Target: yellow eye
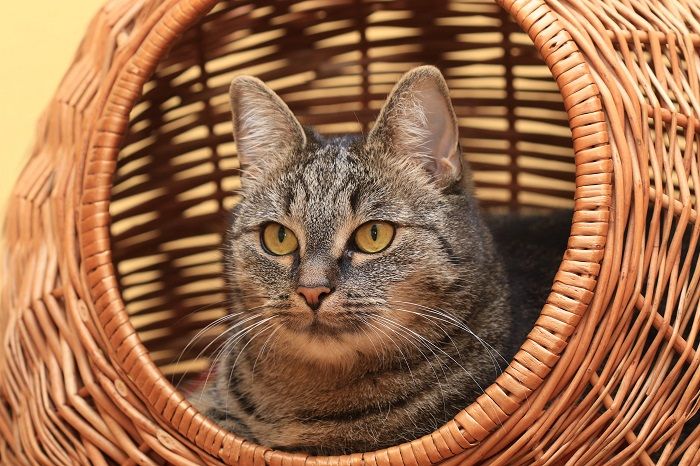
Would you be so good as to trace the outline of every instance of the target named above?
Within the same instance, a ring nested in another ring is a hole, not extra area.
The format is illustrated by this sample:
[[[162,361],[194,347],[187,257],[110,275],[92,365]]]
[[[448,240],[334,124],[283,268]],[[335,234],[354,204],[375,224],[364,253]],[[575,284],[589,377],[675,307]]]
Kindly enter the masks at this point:
[[[295,251],[298,247],[298,242],[296,237],[293,232],[281,224],[272,222],[266,225],[263,230],[261,237],[262,242],[265,250],[271,254],[280,256],[289,254]]]
[[[364,224],[355,231],[354,238],[355,244],[358,249],[365,253],[377,253],[387,248],[392,242],[395,232],[395,227],[391,224],[387,222],[377,221],[372,221]]]

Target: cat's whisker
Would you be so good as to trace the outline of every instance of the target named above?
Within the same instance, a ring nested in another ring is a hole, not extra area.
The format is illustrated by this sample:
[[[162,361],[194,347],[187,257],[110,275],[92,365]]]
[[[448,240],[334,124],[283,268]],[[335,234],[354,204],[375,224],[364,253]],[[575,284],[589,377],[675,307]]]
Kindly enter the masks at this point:
[[[450,334],[443,325],[441,325],[442,320],[437,318],[432,315],[406,309],[395,307],[391,307],[390,310],[395,311],[405,312],[429,320],[429,322],[440,330],[450,342],[455,349],[458,355],[461,359],[461,354],[458,346]]]
[[[423,341],[443,354],[454,363],[460,367],[471,379],[475,383],[482,393],[483,389],[478,382],[469,371],[465,368],[455,359],[451,355],[440,348],[432,342],[416,332],[403,325],[392,320],[396,325],[400,326],[407,331],[414,335],[421,341]]]
[[[399,345],[385,332],[375,325],[368,321],[366,323],[377,331],[383,334],[394,344],[401,355],[405,363],[410,376],[415,384],[417,383],[414,376],[411,368],[407,358],[405,354],[401,349],[400,345]]]
[[[198,359],[216,342],[221,338],[225,336],[230,332],[234,330],[239,326],[247,322],[260,316],[260,313],[254,313],[253,315],[249,316],[242,320],[235,323],[230,326],[220,334],[218,335],[201,350],[194,359]],[[180,377],[180,378],[175,386],[178,387],[182,382],[187,372],[184,372]],[[253,308],[248,311],[249,312],[258,308]]]
[[[411,305],[418,307],[426,311],[431,312],[442,318],[446,319],[446,323],[450,323],[464,330],[476,338],[488,350],[495,352],[497,356],[498,356],[507,364],[509,363],[495,348],[472,331],[465,322],[443,309],[437,308],[437,309],[416,303],[403,301],[390,301],[399,304]]]
[[[394,326],[396,330],[400,330],[403,334],[402,336],[418,350],[431,367],[436,379],[437,384],[440,390],[443,403],[443,413],[447,413],[446,400],[443,387],[432,365],[432,363],[419,348],[414,341],[417,341],[429,351],[437,361],[440,367],[446,382],[448,381],[448,377],[445,368],[450,369],[448,365],[443,361],[442,361],[431,347],[432,346],[438,348],[430,342],[414,332],[410,329],[397,322],[392,319],[384,317],[383,319],[389,324]],[[432,416],[435,425],[439,424],[434,415]]]
[[[444,391],[438,375],[431,361],[423,352],[413,339],[401,334],[396,331],[396,329],[406,332],[407,328],[392,319],[378,315],[374,315],[375,318],[395,327],[394,333],[402,337],[411,344],[413,345],[430,367],[435,377],[439,389],[441,393],[443,404],[443,410],[446,411],[446,400]],[[445,380],[447,381],[447,374],[445,371],[445,364],[437,358],[437,354],[428,346],[424,345],[433,355],[439,364]]]
[[[238,303],[242,300],[251,299],[266,299],[264,300],[270,299],[270,295],[263,293],[253,293],[236,291],[229,294],[232,296],[230,298],[233,303],[234,298]],[[240,276],[243,277],[243,275]]]
[[[405,354],[401,348],[391,336],[390,336],[379,327],[373,324],[368,321],[367,324],[371,327],[383,334],[394,344],[401,355],[405,363],[414,386],[420,387],[414,375],[407,358]],[[393,333],[398,336],[400,335],[381,322],[377,322],[381,327],[385,328]],[[413,424],[416,429],[418,429],[418,426],[414,420],[413,416],[409,416],[409,419]]]
[[[228,385],[229,387],[231,384],[231,379],[235,370],[238,361],[241,356],[245,351],[252,341],[260,335],[274,326],[274,322],[273,324],[266,325],[263,329],[259,331],[248,340],[238,352],[234,361],[229,370]],[[255,328],[268,322],[273,319],[273,317],[269,317],[255,324],[248,329],[247,330],[246,334],[253,330]],[[229,395],[230,391],[227,391],[227,394],[225,407],[227,408],[225,410],[228,414],[228,407]]]
[[[496,359],[492,356],[492,351],[494,352],[505,361],[505,358],[496,350],[477,335],[462,322],[442,309],[435,309],[420,305],[416,303],[411,303],[405,302],[405,304],[411,304],[420,307],[444,317],[447,319],[446,323],[449,323],[458,327],[466,331],[477,339],[487,351],[494,364],[495,376],[500,375],[503,369],[498,365]],[[415,312],[413,311],[397,308],[391,308],[413,313]],[[469,373],[469,375],[479,387],[482,392],[484,391]],[[423,316],[427,318],[426,314],[416,313],[415,314]],[[438,317],[432,316],[430,317],[438,319],[436,318]]]
[[[180,361],[185,352],[205,333],[209,330],[217,325],[222,323],[228,320],[230,320],[239,315],[243,313],[240,312],[239,313],[227,314],[211,322],[197,332],[194,337],[192,337],[180,353],[176,361],[178,365]]]
[[[253,381],[255,377],[255,371],[258,361],[261,356],[265,351],[268,344],[274,335],[281,329],[283,324],[277,323],[275,328],[268,336],[264,342],[257,355],[251,370],[251,377]],[[274,325],[276,324],[271,324]]]
[[[246,326],[238,330],[235,334],[227,336],[227,338],[219,344],[214,352],[214,358],[210,365],[211,368],[214,368],[218,362],[219,357],[234,346],[237,341],[248,331],[255,325],[260,321],[256,322],[253,322]],[[255,317],[261,317],[260,315]],[[249,321],[253,319],[247,319]],[[241,323],[246,323],[242,321]]]
[[[470,371],[465,368],[457,361],[453,357],[437,346],[432,342],[421,335],[412,330],[405,326],[390,319],[384,318],[391,321],[398,326],[409,332],[413,334],[421,341],[425,342],[426,346],[431,346],[441,352],[453,362],[459,366],[471,379],[476,385],[479,389],[481,393],[484,393],[484,390],[479,383],[473,376]],[[499,418],[500,427],[502,427],[502,424]]]
[[[203,388],[201,393],[204,393],[204,389],[208,383],[208,381],[215,367],[217,367],[218,362],[222,355],[229,351],[233,350],[238,340],[252,329],[272,318],[268,318],[261,321],[255,322],[237,332],[233,336],[229,336],[224,342],[220,344],[217,350],[216,355],[210,366],[203,384]]]
[[[446,330],[441,326],[439,322],[443,322],[449,324],[466,331],[470,334],[476,336],[469,329],[459,325],[450,319],[446,320],[423,312],[418,312],[396,307],[392,307],[391,310],[405,312],[424,318],[428,320],[442,331],[449,339],[452,344],[455,348],[461,360],[461,355],[459,348]],[[495,376],[498,376],[503,370],[498,363],[491,352],[491,347],[484,344],[484,342],[478,337],[476,337],[477,341],[485,348],[493,364]]]
[[[380,351],[375,344],[374,340],[371,338],[371,334],[361,325],[360,329],[368,340],[369,340],[374,350],[376,355],[381,358],[381,367],[383,367],[385,363],[385,358],[384,351]],[[360,318],[363,324],[368,324],[368,320],[370,316],[364,316]],[[383,343],[382,348],[386,347]]]
[[[438,308],[438,312],[442,315],[459,325],[477,339],[484,347],[489,353],[493,352],[504,362],[508,365],[509,361],[502,356],[491,344],[477,334],[463,321],[452,315],[446,311],[442,309]],[[498,366],[501,371],[500,364]]]
[[[423,357],[427,360],[426,355],[421,351],[419,346],[414,342],[416,341],[420,342],[424,346],[437,358],[437,354],[429,347],[424,344],[420,339],[415,338],[417,334],[413,331],[407,327],[396,321],[388,317],[383,316],[379,315],[374,315],[373,317],[395,327],[396,330],[400,330],[403,334],[404,338],[407,338],[410,343],[418,350]],[[444,369],[446,367],[444,363],[438,360],[441,366],[441,369],[443,373],[443,376],[448,377]]]
[[[238,316],[263,307],[265,306],[259,306],[246,311],[237,313],[229,314],[217,320],[221,322],[213,322],[199,332],[190,341],[183,352],[200,337],[203,333],[219,324],[233,319]],[[200,357],[204,354],[211,344],[238,326],[261,315],[262,314],[256,312],[232,324],[221,333],[214,338],[204,349],[200,351],[195,359]]]

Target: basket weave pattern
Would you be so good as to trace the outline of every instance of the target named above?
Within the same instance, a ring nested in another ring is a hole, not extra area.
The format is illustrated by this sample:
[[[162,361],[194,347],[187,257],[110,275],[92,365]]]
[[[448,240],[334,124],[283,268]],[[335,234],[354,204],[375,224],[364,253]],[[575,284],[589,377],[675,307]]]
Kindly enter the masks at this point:
[[[684,0],[678,2],[517,0],[453,2],[388,1],[218,2],[214,0],[112,0],[96,15],[71,66],[40,122],[31,156],[13,192],[5,224],[0,310],[0,461],[4,464],[259,464],[288,465],[569,464],[700,464],[700,428],[683,428],[697,410],[700,375],[697,333],[700,322],[700,271],[696,267],[699,229],[694,188],[700,185],[696,128],[700,106],[700,3]],[[366,131],[396,76],[419,63],[434,63],[445,71],[460,121],[463,148],[475,172],[477,192],[486,207],[512,210],[548,206],[572,206],[574,211],[568,247],[541,315],[513,361],[479,399],[430,436],[380,451],[324,459],[274,451],[226,432],[196,411],[170,381],[207,361],[198,357],[206,341],[180,358],[179,351],[194,334],[223,313],[217,246],[224,213],[235,203],[238,171],[224,91],[232,76],[244,72],[257,75],[276,88],[303,122],[326,132]],[[207,307],[199,321],[191,312]]]

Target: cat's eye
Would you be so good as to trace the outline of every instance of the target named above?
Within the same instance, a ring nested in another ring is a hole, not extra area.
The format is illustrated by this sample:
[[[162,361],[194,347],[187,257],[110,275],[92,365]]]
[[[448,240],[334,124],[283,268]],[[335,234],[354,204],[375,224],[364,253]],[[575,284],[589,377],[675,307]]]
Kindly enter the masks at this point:
[[[380,221],[370,221],[360,226],[354,233],[354,241],[356,246],[361,252],[368,253],[377,253],[387,248],[391,243],[394,237],[395,232],[395,228],[391,223]]]
[[[265,250],[271,254],[280,256],[289,254],[295,251],[298,247],[298,241],[294,233],[289,229],[278,223],[273,222],[265,225],[261,235],[261,241]]]

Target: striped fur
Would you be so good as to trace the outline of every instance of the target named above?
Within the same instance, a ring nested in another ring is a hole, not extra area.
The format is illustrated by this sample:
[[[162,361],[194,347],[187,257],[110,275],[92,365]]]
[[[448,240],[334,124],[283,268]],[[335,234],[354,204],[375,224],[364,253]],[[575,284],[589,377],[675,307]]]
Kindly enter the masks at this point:
[[[468,167],[460,167],[455,119],[442,76],[433,68],[423,67],[407,75],[397,86],[369,137],[322,137],[291,122],[289,109],[270,91],[258,88],[263,84],[250,78],[232,91],[234,106],[256,105],[257,112],[234,108],[236,135],[246,129],[245,138],[273,136],[280,141],[244,141],[241,160],[255,176],[244,178],[244,197],[233,214],[226,244],[226,277],[231,296],[231,323],[218,356],[216,378],[192,398],[209,416],[233,432],[270,447],[316,454],[336,454],[381,448],[426,434],[443,424],[476,397],[499,372],[496,351],[503,352],[510,335],[508,288],[500,261],[472,194]],[[395,240],[385,251],[370,256],[352,249],[352,232],[367,220],[385,220],[397,225]],[[282,223],[298,235],[299,252],[281,257],[268,255],[260,246],[260,227],[271,221]],[[314,313],[295,292],[301,273],[326,279],[335,290]],[[252,113],[258,121],[245,120]]]

